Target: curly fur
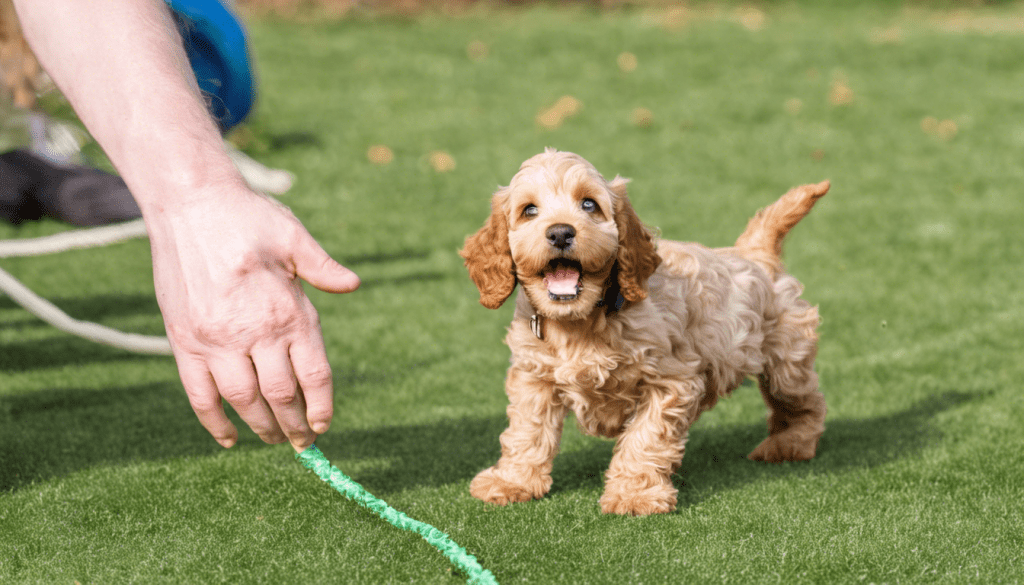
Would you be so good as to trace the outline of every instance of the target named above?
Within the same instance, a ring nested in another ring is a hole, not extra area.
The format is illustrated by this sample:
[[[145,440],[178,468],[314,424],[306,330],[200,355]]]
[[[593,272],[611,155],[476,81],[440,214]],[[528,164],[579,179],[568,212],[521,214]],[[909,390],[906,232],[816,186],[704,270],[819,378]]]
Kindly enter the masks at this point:
[[[604,513],[642,515],[674,511],[678,494],[670,478],[682,461],[689,427],[722,397],[730,394],[747,376],[756,376],[769,411],[767,438],[749,454],[750,459],[774,462],[813,458],[827,409],[813,367],[817,349],[818,310],[799,298],[803,286],[781,269],[781,239],[828,190],[828,182],[795,188],[753,218],[733,248],[710,249],[695,243],[657,242],[630,206],[624,178],[607,181],[579,155],[549,150],[526,161],[509,185],[493,195],[492,214],[483,228],[468,238],[461,253],[486,307],[497,308],[520,285],[513,320],[506,339],[513,356],[506,380],[509,426],[500,436],[502,454],[496,465],[479,473],[470,486],[472,496],[499,505],[543,497],[550,489],[552,462],[558,450],[564,417],[572,410],[585,433],[617,439],[600,504]],[[543,271],[555,259],[571,259],[581,267],[578,297],[559,301],[549,296]],[[571,225],[576,235],[569,249],[556,249],[544,234],[551,225]],[[540,338],[529,326],[535,314],[543,321]],[[585,198],[595,203],[597,211],[580,209]]]

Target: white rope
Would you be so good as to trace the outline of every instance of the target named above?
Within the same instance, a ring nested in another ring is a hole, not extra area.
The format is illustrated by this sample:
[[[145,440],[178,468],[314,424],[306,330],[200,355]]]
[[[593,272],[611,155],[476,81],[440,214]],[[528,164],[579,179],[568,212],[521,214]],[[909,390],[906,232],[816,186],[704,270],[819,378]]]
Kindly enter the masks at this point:
[[[171,355],[171,347],[166,337],[124,333],[96,323],[74,319],[46,300],[36,294],[4,270],[0,268],[0,290],[29,312],[61,331],[99,343],[137,353]],[[0,241],[0,257],[32,256],[105,245],[145,235],[146,231],[142,219],[117,225],[66,232],[51,236],[29,239]]]
[[[147,232],[142,218],[124,223],[108,226],[79,230],[75,230],[42,237],[0,241],[0,258],[32,256],[55,253],[78,249],[102,246],[139,237],[145,236]]]
[[[29,312],[62,331],[96,342],[138,353],[171,355],[171,346],[165,337],[124,333],[95,323],[74,319],[49,302],[35,294],[7,272],[0,268],[0,289]]]

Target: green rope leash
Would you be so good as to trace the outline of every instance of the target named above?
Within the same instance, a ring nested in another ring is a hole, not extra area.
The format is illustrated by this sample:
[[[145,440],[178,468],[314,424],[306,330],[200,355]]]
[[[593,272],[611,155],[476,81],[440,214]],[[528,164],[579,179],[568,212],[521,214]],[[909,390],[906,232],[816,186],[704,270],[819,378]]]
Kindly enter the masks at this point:
[[[428,524],[415,520],[396,510],[383,501],[375,497],[359,484],[332,465],[314,444],[295,456],[306,468],[311,470],[321,479],[347,498],[370,510],[391,524],[401,529],[420,534],[429,543],[441,552],[457,567],[469,575],[468,583],[483,585],[498,585],[491,572],[482,568],[474,556],[454,542],[447,534]]]

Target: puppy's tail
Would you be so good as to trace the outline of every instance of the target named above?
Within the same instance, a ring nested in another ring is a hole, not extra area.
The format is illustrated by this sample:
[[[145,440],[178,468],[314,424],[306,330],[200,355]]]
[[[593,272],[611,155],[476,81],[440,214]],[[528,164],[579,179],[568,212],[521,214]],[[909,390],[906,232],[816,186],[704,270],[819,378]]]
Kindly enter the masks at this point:
[[[736,241],[735,247],[740,254],[760,264],[774,277],[781,271],[781,259],[783,240],[785,236],[811,209],[817,200],[826,194],[830,186],[828,180],[817,184],[809,184],[794,188],[789,191],[773,204],[759,211],[749,222],[745,230]]]

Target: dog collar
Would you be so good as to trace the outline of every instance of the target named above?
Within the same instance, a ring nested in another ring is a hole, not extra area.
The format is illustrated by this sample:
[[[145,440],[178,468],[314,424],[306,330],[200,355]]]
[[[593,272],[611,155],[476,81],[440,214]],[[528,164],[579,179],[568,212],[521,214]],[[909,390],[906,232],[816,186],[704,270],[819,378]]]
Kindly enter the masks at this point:
[[[530,317],[530,326],[532,331],[539,340],[543,340],[542,323],[542,318],[539,314],[535,313]]]
[[[616,292],[616,298],[613,305],[608,310],[609,313],[619,311],[624,305],[626,301],[624,297],[618,289]],[[601,298],[597,304],[597,308],[605,305],[605,298]]]
[[[530,318],[530,329],[539,340],[543,340],[543,317],[539,314],[535,312]],[[608,313],[617,312],[624,306],[626,300],[620,291],[616,290],[616,298],[613,304],[608,307]],[[595,306],[600,307],[606,306],[605,298],[601,298]]]

